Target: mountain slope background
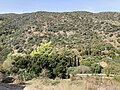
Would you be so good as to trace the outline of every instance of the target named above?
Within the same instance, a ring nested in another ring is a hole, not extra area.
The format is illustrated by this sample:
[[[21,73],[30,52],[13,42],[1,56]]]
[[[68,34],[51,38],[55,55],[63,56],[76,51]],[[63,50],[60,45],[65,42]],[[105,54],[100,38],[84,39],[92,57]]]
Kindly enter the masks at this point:
[[[120,62],[120,13],[114,12],[106,12],[94,13],[83,11],[79,11],[75,12],[65,12],[61,13],[55,12],[38,12],[19,14],[12,14],[14,13],[8,14],[0,14],[0,61],[2,62],[6,59],[7,55],[11,52],[17,52],[21,53],[22,52],[29,53],[33,50],[42,42],[47,41],[51,41],[55,43],[57,47],[61,46],[70,48],[73,52],[75,54],[83,60],[107,60],[111,62],[115,61],[116,63]]]

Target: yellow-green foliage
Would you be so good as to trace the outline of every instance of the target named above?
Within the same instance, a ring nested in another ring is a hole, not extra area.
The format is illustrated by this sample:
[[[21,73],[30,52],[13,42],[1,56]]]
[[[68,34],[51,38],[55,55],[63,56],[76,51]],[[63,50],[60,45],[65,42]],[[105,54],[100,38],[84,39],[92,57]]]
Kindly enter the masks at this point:
[[[36,48],[36,49],[32,51],[30,55],[33,57],[33,56],[37,55],[37,54],[42,56],[47,55],[51,55],[52,53],[52,46],[51,48],[52,42],[51,41],[49,42],[41,43],[41,45]]]
[[[3,65],[3,70],[8,71],[10,71],[13,65],[12,64],[14,60],[15,57],[21,56],[25,56],[27,54],[17,53],[12,53],[14,54],[11,53],[9,54],[8,55],[5,61],[4,60],[2,67]]]

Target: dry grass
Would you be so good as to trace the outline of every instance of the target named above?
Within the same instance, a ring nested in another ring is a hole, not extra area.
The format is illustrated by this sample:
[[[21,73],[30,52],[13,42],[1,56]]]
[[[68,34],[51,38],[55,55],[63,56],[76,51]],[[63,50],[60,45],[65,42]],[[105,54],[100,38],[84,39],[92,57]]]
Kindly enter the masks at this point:
[[[120,90],[120,83],[117,82],[113,80],[109,79],[101,79],[97,77],[88,77],[86,78],[74,80],[71,81],[70,79],[65,79],[63,80],[59,79],[55,80],[47,79],[34,79],[30,81],[26,82],[29,84],[26,86],[34,87],[38,89],[39,90]]]
[[[82,85],[86,82],[84,82],[79,81],[75,82],[73,80],[73,82],[65,80],[62,80],[61,83],[53,87],[54,88],[50,90],[85,90],[85,86]]]

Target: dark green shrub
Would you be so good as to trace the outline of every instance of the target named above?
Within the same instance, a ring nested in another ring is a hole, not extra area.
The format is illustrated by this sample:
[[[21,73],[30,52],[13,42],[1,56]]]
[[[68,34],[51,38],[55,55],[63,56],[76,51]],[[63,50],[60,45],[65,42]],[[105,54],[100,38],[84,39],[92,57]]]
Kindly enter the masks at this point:
[[[96,73],[94,74],[98,73],[101,73],[102,67],[97,63],[93,63],[91,66],[92,73]]]

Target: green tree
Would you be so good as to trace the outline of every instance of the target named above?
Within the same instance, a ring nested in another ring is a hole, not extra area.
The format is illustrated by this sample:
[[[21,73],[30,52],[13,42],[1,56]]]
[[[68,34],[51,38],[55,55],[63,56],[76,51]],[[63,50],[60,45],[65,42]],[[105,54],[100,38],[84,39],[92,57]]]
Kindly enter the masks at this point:
[[[91,66],[92,73],[96,73],[94,74],[98,73],[102,73],[101,72],[102,67],[97,63],[93,63]]]
[[[31,78],[34,77],[39,76],[43,75],[41,76],[46,76],[50,78],[61,77],[59,78],[64,78],[68,75],[66,74],[67,72],[67,68],[71,66],[71,58],[70,54],[69,49],[62,47],[64,48],[59,48],[59,51],[56,51],[55,46],[53,49],[53,44],[50,42],[46,42],[48,43],[43,43],[39,46],[33,51],[29,54],[24,56],[19,56],[15,58],[14,57],[13,67],[12,71],[15,73],[19,74],[20,75],[22,79],[26,80]],[[28,77],[28,73],[29,75],[31,77]],[[23,73],[23,75],[20,74]]]

